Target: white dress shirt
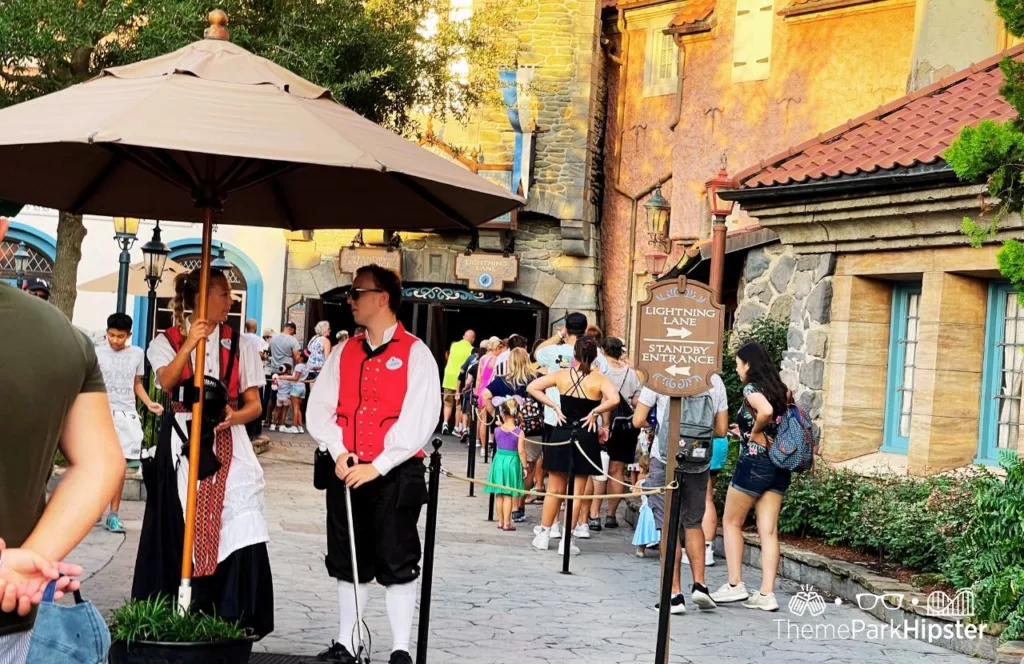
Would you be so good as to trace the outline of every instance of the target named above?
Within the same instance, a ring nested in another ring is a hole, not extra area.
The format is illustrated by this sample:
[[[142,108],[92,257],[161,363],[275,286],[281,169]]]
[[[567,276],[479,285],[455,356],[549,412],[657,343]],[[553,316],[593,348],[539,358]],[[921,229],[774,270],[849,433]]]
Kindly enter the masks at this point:
[[[235,425],[230,428],[233,440],[233,454],[228,474],[222,515],[218,562],[222,561],[236,550],[270,540],[265,518],[264,475],[244,425]],[[259,346],[253,339],[240,334],[238,364],[240,393],[251,387],[262,387],[265,383],[262,362],[259,356]],[[180,453],[184,442],[172,429],[172,458],[177,468],[178,493],[184,515],[188,482],[188,458]],[[147,355],[155,372],[171,363],[176,355],[165,335],[159,334],[151,343]],[[217,325],[207,340],[205,375],[220,379],[220,329]],[[185,434],[189,433],[186,423],[192,413],[179,413],[174,415]],[[193,349],[191,360],[194,369],[196,353]]]
[[[381,475],[385,475],[393,468],[411,458],[427,444],[434,432],[441,407],[441,387],[436,361],[426,344],[417,338],[410,351],[407,373],[407,388],[400,415],[384,438],[384,450],[372,463]],[[342,431],[337,422],[339,388],[340,354],[351,339],[343,342],[333,349],[312,389],[307,405],[306,420],[307,431],[317,442],[321,450],[327,449],[334,459],[351,450],[342,438]],[[397,328],[397,323],[384,331],[381,346],[391,340]]]

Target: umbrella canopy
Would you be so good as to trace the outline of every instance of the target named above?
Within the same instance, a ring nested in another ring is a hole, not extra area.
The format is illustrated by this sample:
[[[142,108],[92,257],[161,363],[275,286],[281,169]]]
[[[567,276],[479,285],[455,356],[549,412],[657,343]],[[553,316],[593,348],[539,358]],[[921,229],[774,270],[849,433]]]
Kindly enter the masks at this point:
[[[169,298],[174,296],[174,279],[179,274],[189,272],[188,268],[172,260],[168,259],[166,263],[162,279],[155,290],[158,298]],[[149,287],[147,283],[144,263],[140,262],[130,265],[129,269],[127,287],[127,294],[135,296],[149,296]],[[118,281],[119,273],[116,271],[76,286],[79,291],[116,293],[118,289]]]
[[[364,118],[333,100],[328,91],[226,40],[226,29],[214,24],[213,35],[168,54],[131,65],[108,69],[89,81],[0,111],[0,198],[80,213],[203,222],[202,207],[222,208],[217,223],[302,229],[330,228],[439,229],[477,226],[522,204],[522,199]]]

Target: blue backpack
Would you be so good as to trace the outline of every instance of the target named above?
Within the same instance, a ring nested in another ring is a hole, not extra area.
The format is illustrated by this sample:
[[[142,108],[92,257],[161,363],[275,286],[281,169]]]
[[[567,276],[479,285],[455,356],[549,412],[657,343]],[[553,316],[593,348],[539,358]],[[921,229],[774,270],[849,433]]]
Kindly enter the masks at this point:
[[[769,447],[768,454],[771,461],[775,467],[797,473],[805,472],[811,469],[813,465],[816,444],[813,426],[807,414],[795,404],[790,404],[781,418],[774,441]]]

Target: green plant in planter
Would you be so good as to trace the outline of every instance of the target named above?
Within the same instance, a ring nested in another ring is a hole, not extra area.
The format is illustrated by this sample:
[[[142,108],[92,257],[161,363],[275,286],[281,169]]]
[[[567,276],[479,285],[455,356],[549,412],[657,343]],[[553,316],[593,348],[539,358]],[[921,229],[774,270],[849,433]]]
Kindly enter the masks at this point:
[[[142,641],[172,643],[207,642],[244,639],[250,636],[249,631],[236,622],[231,622],[219,617],[191,612],[179,614],[176,604],[171,598],[161,595],[147,600],[131,600],[121,607],[113,611],[109,627],[112,641],[123,641],[129,644]]]

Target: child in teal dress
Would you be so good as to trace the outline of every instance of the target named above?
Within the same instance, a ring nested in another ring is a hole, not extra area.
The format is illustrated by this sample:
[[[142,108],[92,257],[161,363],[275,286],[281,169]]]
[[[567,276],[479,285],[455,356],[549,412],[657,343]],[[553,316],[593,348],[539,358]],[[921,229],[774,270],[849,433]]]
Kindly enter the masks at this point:
[[[641,507],[639,512],[632,544],[637,547],[635,553],[636,557],[643,558],[647,547],[660,541],[660,531],[656,527],[653,513],[648,501],[647,495],[641,495]],[[639,464],[640,468],[640,479],[636,486],[638,491],[645,487],[649,470],[649,456],[640,456]]]
[[[524,475],[524,469],[527,465],[527,460],[524,434],[517,424],[520,418],[520,406],[516,397],[509,397],[497,406],[497,415],[502,424],[495,430],[496,452],[492,462],[487,482],[509,488],[505,489],[485,487],[485,492],[495,494],[495,505],[498,518],[498,528],[505,531],[516,531],[512,523],[512,511],[517,498],[522,495]],[[517,493],[508,489],[519,489]]]

